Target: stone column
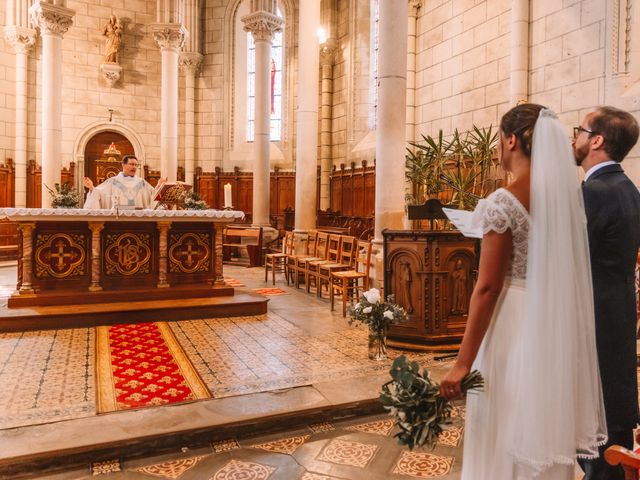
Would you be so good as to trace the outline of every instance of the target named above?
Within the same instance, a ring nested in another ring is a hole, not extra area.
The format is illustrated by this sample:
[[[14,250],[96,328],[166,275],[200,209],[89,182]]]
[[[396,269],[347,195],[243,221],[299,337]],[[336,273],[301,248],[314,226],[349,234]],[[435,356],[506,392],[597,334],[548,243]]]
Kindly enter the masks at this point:
[[[298,80],[297,98],[298,104],[296,123],[296,176],[295,199],[295,230],[302,233],[314,228],[316,224],[316,187],[317,177],[318,103],[319,43],[317,33],[319,25],[320,11],[320,2],[316,0],[300,0],[299,5]]]
[[[408,6],[409,14],[408,19],[407,56],[407,66],[406,115],[406,133],[405,138],[407,142],[415,142],[417,137],[416,127],[418,122],[416,116],[416,77],[417,25],[419,12],[422,6],[422,0],[408,0]]]
[[[181,52],[179,62],[182,69],[185,75],[185,136],[184,140],[185,154],[185,182],[192,185],[194,184],[195,161],[195,76],[201,64],[203,56],[201,54],[192,52]]]
[[[335,59],[335,42],[329,40],[320,49],[321,78],[320,145],[320,163],[321,167],[320,190],[320,210],[325,211],[329,209],[330,205],[330,177],[332,166],[332,110],[333,78],[333,67]]]
[[[161,176],[167,178],[171,182],[176,181],[178,164],[177,154],[178,148],[178,67],[179,51],[186,39],[187,31],[181,24],[173,23],[157,23],[150,26],[153,35],[161,50],[161,131],[160,135]]]
[[[32,247],[32,235],[36,225],[35,222],[27,222],[25,223],[19,223],[18,227],[21,231],[22,235],[22,265],[20,266],[22,269],[22,280],[19,292],[21,294],[31,294],[35,292],[32,286],[32,258],[33,254]]]
[[[15,153],[14,157],[15,171],[15,193],[14,202],[15,207],[26,207],[26,188],[28,135],[27,131],[28,119],[28,60],[29,54],[36,40],[36,30],[15,25],[5,27],[4,32],[5,39],[14,49],[16,61],[15,106]]]
[[[381,245],[382,239],[381,231],[385,228],[402,229],[404,213],[404,185],[405,125],[406,107],[401,99],[406,99],[407,49],[407,24],[408,6],[406,1],[380,1],[379,6],[378,97],[376,147],[375,242]]]
[[[168,248],[167,234],[172,222],[160,221],[157,224],[157,228],[159,232],[159,274],[157,288],[167,288],[171,286],[167,281],[167,270]]]
[[[511,17],[511,41],[510,70],[510,103],[513,108],[520,100],[528,101],[529,50],[529,0],[512,0]]]
[[[101,269],[101,232],[104,227],[104,222],[89,222],[88,225],[92,235],[91,252],[91,283],[88,289],[93,292],[103,290],[102,286],[100,285]]]
[[[382,230],[386,228],[393,229],[403,229],[405,202],[405,187],[404,162],[406,147],[405,135],[406,125],[407,25],[408,5],[406,0],[397,1],[380,1],[379,6],[378,92],[376,147],[376,179],[374,245],[375,255],[373,276],[378,286],[382,286],[383,272]]]
[[[47,187],[53,190],[55,183],[60,183],[62,134],[61,130],[62,120],[62,44],[63,36],[73,23],[74,11],[63,6],[36,1],[30,9],[32,23],[39,28],[42,38],[42,117],[41,134],[42,156],[41,160],[42,168],[42,207],[46,208],[51,206],[52,199]]]
[[[268,0],[254,0],[251,7],[259,7],[242,18],[244,25],[244,30],[252,33],[255,44],[255,152],[253,175],[253,225],[266,227],[270,226],[269,210],[270,206],[269,190],[270,186],[270,76],[271,48],[274,34],[282,29],[283,20],[275,14],[275,2]]]

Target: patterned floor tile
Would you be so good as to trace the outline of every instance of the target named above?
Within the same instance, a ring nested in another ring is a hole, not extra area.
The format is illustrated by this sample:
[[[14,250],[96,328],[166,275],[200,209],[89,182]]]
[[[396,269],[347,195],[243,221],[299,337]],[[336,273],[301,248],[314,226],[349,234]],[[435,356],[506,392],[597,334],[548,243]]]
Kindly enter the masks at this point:
[[[347,441],[339,439],[333,439],[326,447],[322,449],[320,453],[316,458],[318,460],[325,461],[336,464],[365,468],[372,459],[378,449],[378,445],[367,444],[356,442]]]
[[[277,468],[273,466],[238,460],[230,460],[223,468],[216,472],[214,476],[209,479],[212,480],[265,480],[269,478]]]
[[[212,447],[215,453],[219,453],[233,450],[241,448],[237,440],[233,439],[224,440],[212,443]]]
[[[162,478],[172,479],[174,480],[179,478],[183,474],[192,468],[207,456],[203,455],[184,459],[179,459],[134,469],[134,471]]]
[[[407,475],[419,478],[434,478],[446,475],[451,471],[454,459],[453,457],[442,456],[419,452],[403,451],[392,471],[393,474]]]
[[[299,447],[303,445],[310,435],[305,435],[301,436],[296,436],[265,443],[253,445],[250,448],[260,449],[272,452],[290,455],[294,453]]]
[[[453,447],[457,447],[459,445],[463,435],[463,430],[461,427],[451,426],[439,434],[438,442],[439,444]]]
[[[255,292],[259,294],[267,296],[272,296],[286,295],[290,294],[286,291],[282,289],[278,288],[257,288],[259,289],[254,289]]]
[[[464,406],[459,406],[454,408],[452,412],[451,418],[459,418],[463,420],[465,419],[466,411],[466,407]]]
[[[106,475],[112,473],[121,471],[120,461],[117,459],[105,461],[92,463],[91,470],[93,476]]]
[[[337,477],[334,477],[310,472],[305,472],[300,478],[300,480],[341,480]]]
[[[394,420],[381,420],[377,421],[371,422],[350,426],[345,429],[351,431],[356,431],[386,436],[390,433],[393,428],[394,424]]]
[[[331,423],[325,422],[321,422],[323,423],[312,424],[308,425],[308,428],[314,433],[321,433],[333,431],[335,430],[335,428]]]

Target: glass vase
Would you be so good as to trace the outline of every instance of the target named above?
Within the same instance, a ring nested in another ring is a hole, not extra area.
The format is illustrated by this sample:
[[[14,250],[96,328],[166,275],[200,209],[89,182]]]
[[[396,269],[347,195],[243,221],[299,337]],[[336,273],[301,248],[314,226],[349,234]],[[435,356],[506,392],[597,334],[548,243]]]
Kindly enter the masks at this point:
[[[368,359],[379,361],[387,359],[387,344],[386,331],[369,330],[368,343]]]

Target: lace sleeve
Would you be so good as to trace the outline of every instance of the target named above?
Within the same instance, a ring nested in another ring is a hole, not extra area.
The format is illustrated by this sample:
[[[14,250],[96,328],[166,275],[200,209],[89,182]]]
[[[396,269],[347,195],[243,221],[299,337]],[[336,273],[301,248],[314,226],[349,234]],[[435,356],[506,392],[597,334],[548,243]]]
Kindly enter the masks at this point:
[[[488,199],[480,201],[474,213],[474,217],[473,222],[478,224],[481,228],[484,235],[490,231],[494,231],[501,234],[512,227],[510,218],[505,209],[505,205],[500,203],[499,199],[492,195]]]

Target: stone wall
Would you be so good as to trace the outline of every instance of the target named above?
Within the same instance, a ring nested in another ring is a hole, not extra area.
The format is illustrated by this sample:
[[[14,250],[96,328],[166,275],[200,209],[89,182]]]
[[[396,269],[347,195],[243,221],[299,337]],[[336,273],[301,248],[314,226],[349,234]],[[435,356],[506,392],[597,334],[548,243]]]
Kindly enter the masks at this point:
[[[532,0],[530,4],[529,49],[529,100],[543,104],[555,110],[567,128],[567,135],[586,113],[603,104],[611,104],[630,111],[640,118],[640,63],[634,54],[638,46],[633,36],[640,27],[631,17],[628,25],[624,24],[627,0],[614,0],[607,2],[600,0]],[[418,133],[434,135],[441,129],[448,135],[455,129],[466,131],[474,124],[480,127],[496,125],[503,113],[510,107],[510,58],[511,0],[424,0],[418,21],[416,94]],[[640,184],[640,147],[636,147],[623,165],[636,184]],[[611,67],[612,57],[624,54],[625,47],[631,53],[625,72],[614,72]],[[628,41],[621,36],[624,30],[630,36]]]

